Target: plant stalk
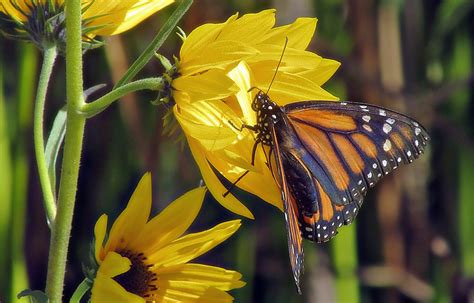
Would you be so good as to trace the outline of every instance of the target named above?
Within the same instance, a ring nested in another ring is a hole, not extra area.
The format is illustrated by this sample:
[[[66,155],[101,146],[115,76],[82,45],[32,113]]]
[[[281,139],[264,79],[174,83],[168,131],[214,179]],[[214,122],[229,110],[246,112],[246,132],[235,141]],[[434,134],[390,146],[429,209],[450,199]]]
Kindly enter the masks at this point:
[[[43,61],[39,79],[35,102],[34,117],[34,145],[39,177],[43,195],[43,201],[47,219],[48,225],[51,225],[55,218],[56,212],[56,205],[54,193],[50,180],[45,156],[44,133],[43,119],[44,115],[44,110],[47,91],[48,86],[55,60],[57,56],[57,50],[55,45],[51,45],[44,48]]]
[[[83,92],[82,59],[81,22],[81,0],[67,0],[65,7],[67,37],[66,38],[66,78],[67,112],[66,132],[59,189],[57,213],[52,229],[46,287],[46,292],[51,303],[62,303],[62,298],[64,279],[66,269],[67,255],[72,222],[77,188],[77,184],[85,123],[85,118],[77,112],[84,105]]]

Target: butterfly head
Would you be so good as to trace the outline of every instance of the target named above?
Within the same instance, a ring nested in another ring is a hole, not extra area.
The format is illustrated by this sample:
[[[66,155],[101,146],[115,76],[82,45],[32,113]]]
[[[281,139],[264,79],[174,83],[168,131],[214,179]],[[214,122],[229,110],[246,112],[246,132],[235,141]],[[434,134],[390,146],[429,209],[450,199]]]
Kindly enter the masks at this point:
[[[267,117],[272,117],[272,115],[275,115],[281,111],[280,107],[274,102],[273,102],[267,94],[262,91],[259,91],[253,100],[252,105],[252,109],[257,113],[257,117],[261,117],[261,120],[266,120]],[[275,117],[274,120],[276,119]],[[278,121],[273,121],[276,122]]]

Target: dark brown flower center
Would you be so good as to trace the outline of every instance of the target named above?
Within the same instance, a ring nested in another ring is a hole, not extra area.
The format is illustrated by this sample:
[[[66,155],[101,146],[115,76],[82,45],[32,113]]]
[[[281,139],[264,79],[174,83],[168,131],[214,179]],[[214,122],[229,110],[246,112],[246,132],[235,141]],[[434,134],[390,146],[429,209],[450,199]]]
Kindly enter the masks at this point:
[[[126,250],[118,252],[121,256],[126,257],[131,261],[131,265],[130,270],[113,278],[123,287],[129,292],[145,298],[150,296],[152,292],[156,291],[157,289],[154,282],[157,280],[156,274],[150,271],[151,265],[146,264],[146,257],[141,253],[137,253],[129,250]]]

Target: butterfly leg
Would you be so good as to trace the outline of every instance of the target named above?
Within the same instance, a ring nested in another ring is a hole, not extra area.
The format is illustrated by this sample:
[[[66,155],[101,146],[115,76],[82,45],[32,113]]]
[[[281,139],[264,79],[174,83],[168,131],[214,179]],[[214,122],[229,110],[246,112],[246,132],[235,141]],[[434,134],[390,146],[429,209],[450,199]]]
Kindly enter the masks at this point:
[[[226,197],[230,192],[242,178],[246,176],[249,172],[247,169],[244,173],[235,180],[223,195],[223,197]],[[253,147],[252,153],[252,157],[251,164],[253,167],[255,160],[256,150],[261,141],[257,139]]]
[[[246,176],[249,172],[247,169],[243,174],[236,179],[227,190],[223,195],[223,197],[226,197],[236,185],[242,178]]]
[[[255,132],[259,130],[258,129],[256,125],[252,126],[253,125],[242,124],[240,128],[235,125],[232,121],[228,120],[228,123],[235,129],[239,131],[242,131],[243,129],[247,129],[251,130]]]

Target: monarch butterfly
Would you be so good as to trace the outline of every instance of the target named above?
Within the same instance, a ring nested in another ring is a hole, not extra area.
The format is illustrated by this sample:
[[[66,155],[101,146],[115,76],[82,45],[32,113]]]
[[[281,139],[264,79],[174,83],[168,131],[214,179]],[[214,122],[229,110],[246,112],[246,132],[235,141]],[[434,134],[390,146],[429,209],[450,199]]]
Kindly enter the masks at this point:
[[[259,90],[252,102],[252,109],[257,113],[257,124],[253,126],[243,125],[256,133],[255,143],[252,153],[252,164],[254,159],[256,148],[260,145],[270,147],[269,155],[274,154],[269,165],[280,187],[285,213],[290,260],[295,283],[300,293],[300,276],[303,266],[303,255],[302,238],[317,242],[326,242],[335,236],[339,227],[350,224],[357,214],[368,188],[373,187],[378,180],[404,163],[410,163],[422,153],[429,139],[427,132],[418,122],[406,116],[384,108],[368,104],[347,102],[309,101],[293,103],[280,107],[265,93]],[[271,166],[273,160],[277,170]]]

